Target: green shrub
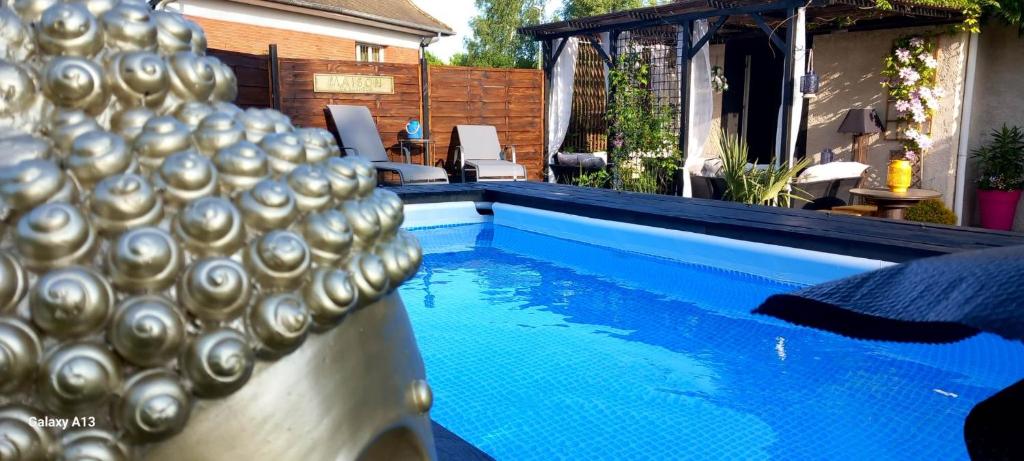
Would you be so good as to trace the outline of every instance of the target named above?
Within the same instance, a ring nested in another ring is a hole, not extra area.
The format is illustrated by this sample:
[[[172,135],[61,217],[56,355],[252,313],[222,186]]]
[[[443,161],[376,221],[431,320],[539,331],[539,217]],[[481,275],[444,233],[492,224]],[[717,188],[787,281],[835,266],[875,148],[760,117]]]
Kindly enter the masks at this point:
[[[946,207],[942,201],[935,199],[930,199],[918,203],[907,209],[905,216],[906,220],[918,222],[951,225],[956,225],[957,217],[953,211]]]

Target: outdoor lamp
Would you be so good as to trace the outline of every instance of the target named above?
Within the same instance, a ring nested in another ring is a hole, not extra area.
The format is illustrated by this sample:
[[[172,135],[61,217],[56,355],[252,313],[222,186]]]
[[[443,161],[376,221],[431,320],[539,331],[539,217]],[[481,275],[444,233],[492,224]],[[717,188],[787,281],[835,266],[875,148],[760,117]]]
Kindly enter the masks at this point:
[[[853,161],[862,163],[866,163],[866,146],[863,139],[864,134],[878,133],[883,132],[885,128],[876,111],[872,108],[855,108],[848,111],[838,130],[839,133],[848,133],[853,134],[852,153],[853,151]]]

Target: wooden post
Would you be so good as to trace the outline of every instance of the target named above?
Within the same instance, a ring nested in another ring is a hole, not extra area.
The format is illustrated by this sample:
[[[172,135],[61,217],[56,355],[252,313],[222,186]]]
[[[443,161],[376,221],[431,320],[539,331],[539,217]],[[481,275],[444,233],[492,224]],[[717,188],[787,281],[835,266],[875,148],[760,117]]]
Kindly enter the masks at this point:
[[[431,140],[430,127],[430,94],[429,71],[429,63],[426,54],[426,49],[429,42],[422,40],[420,48],[420,74],[421,96],[421,131],[423,139]],[[433,143],[431,142],[423,145],[423,149],[424,163],[429,166],[433,166]]]
[[[551,161],[551,153],[549,150],[548,142],[550,134],[549,125],[549,121],[551,102],[551,88],[553,84],[553,71],[550,56],[552,52],[552,44],[551,40],[544,40],[542,43],[542,61],[541,66],[544,73],[544,101],[542,121],[543,127],[542,151],[544,156],[544,180],[548,182],[555,182],[553,170],[550,165]]]
[[[280,74],[278,58],[277,44],[270,44],[268,52],[270,79],[271,100],[272,108],[276,110],[281,110],[281,91]]]
[[[614,30],[609,33],[609,47],[612,63],[609,67],[609,84],[606,96],[606,116],[611,107],[614,100],[615,91],[615,87],[610,77],[610,73],[617,67],[619,59],[619,39],[621,31]],[[617,160],[612,152],[614,148],[612,142],[615,133],[611,133],[611,124],[609,123],[607,127],[606,140],[606,146],[608,153],[608,158],[607,167],[611,170],[612,176],[612,188],[615,190],[621,190],[622,183],[619,168],[618,170]]]
[[[681,158],[686,159],[687,152],[690,117],[690,100],[689,96],[691,67],[692,22],[686,21],[681,24],[682,31],[677,44],[677,54],[680,66],[679,127],[679,137],[678,144]],[[685,179],[681,175],[687,173],[681,170],[686,160],[677,168],[675,191],[677,195],[681,195]]]
[[[786,15],[788,19],[786,45],[784,57],[782,102],[782,114],[779,150],[776,154],[775,166],[781,166],[784,158],[789,166],[790,148],[792,142],[792,131],[791,127],[794,107],[793,100],[793,93],[795,69],[795,59],[797,35],[797,21],[795,8],[786,8]]]

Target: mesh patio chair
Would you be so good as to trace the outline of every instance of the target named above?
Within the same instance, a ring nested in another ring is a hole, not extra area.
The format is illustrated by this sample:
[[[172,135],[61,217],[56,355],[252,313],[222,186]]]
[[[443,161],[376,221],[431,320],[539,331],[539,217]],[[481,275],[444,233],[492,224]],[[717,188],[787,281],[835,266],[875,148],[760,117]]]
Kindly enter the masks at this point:
[[[403,148],[405,163],[391,162],[387,154],[370,111],[365,106],[327,105],[327,114],[339,138],[339,146],[348,154],[359,155],[371,161],[379,172],[389,172],[397,174],[400,185],[414,185],[448,183],[447,173],[441,168],[410,163],[410,152]]]
[[[453,133],[457,138],[457,144],[455,148],[456,161],[463,181],[465,183],[466,171],[470,170],[475,176],[476,181],[525,181],[527,177],[526,168],[516,162],[515,146],[508,146],[511,153],[511,161],[505,160],[505,151],[500,144],[496,128],[488,125],[457,125]]]

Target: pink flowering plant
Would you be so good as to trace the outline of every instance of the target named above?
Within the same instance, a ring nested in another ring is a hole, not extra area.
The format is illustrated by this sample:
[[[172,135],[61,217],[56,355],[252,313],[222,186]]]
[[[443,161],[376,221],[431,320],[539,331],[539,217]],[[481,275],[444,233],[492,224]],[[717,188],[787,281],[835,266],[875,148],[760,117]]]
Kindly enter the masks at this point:
[[[890,98],[895,101],[894,106],[899,120],[908,122],[909,126],[903,133],[905,139],[903,157],[915,164],[926,151],[932,147],[933,142],[929,134],[922,129],[940,105],[939,101],[943,94],[942,90],[935,86],[937,62],[933,54],[933,43],[922,37],[914,36],[898,39],[891,53],[885,59],[882,74],[885,78],[882,83],[888,90]]]

